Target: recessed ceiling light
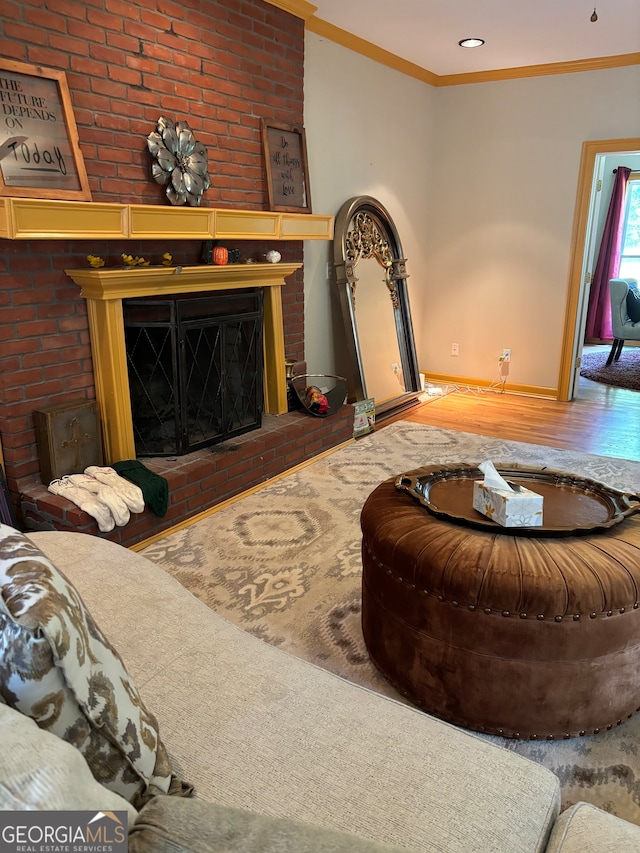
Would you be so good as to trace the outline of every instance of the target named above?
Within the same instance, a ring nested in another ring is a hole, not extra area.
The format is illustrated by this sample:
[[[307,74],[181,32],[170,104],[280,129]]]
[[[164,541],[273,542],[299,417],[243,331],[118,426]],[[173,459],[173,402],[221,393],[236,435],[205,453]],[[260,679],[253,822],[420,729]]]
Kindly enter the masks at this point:
[[[459,46],[466,48],[473,48],[482,46],[486,42],[480,38],[466,38],[458,42]]]

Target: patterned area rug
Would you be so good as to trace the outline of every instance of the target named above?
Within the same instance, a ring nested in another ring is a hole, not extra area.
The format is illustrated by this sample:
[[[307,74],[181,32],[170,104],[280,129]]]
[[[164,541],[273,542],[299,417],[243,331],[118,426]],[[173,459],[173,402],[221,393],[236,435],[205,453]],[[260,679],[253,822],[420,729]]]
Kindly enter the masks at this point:
[[[583,352],[580,373],[585,378],[608,385],[636,391],[640,390],[640,347],[628,346],[623,348],[619,361],[613,361],[611,365],[605,364],[610,351]]]
[[[404,701],[369,662],[360,627],[361,538],[359,518],[363,501],[382,480],[422,465],[459,462],[474,464],[489,459],[497,463],[516,462],[570,471],[633,493],[640,493],[640,463],[433,428],[400,420],[228,506],[213,515],[146,548],[142,553],[169,573],[224,618],[265,641],[361,685]],[[608,733],[556,742],[517,741],[493,737],[486,738],[547,766],[559,776],[562,788],[563,809],[582,799],[640,825],[640,713]]]

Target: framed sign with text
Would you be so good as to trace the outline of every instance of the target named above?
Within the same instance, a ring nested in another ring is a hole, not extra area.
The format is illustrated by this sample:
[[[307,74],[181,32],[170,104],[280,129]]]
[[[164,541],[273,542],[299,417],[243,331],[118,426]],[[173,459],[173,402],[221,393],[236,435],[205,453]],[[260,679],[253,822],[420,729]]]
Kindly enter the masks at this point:
[[[65,73],[61,71],[0,58],[0,196],[71,200],[91,200],[91,194],[82,156]]]
[[[307,160],[305,131],[301,129],[273,122],[263,119],[261,125],[270,210],[274,211],[311,213],[311,204]]]

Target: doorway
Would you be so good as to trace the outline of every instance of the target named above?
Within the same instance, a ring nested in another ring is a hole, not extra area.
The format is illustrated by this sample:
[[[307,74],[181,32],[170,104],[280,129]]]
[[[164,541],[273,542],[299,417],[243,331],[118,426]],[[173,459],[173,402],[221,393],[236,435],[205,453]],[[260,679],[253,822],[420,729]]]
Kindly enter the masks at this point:
[[[599,202],[597,181],[601,181],[606,157],[614,154],[625,155],[640,153],[640,138],[588,141],[583,143],[573,227],[569,282],[562,353],[558,386],[558,400],[569,401],[575,398],[579,385],[579,367],[583,344],[589,288],[589,276],[595,265],[594,259],[597,255],[595,232]]]

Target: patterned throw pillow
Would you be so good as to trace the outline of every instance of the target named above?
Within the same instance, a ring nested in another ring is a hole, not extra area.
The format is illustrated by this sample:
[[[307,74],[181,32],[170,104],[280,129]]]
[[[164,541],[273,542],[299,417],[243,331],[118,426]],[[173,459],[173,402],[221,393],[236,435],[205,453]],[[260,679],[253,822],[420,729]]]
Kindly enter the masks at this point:
[[[139,807],[156,793],[190,794],[191,790],[172,776],[169,759],[160,739],[156,720],[143,703],[120,658],[91,617],[74,587],[24,535],[7,525],[0,524],[0,699],[35,720],[39,726],[70,742],[82,752],[96,780]]]
[[[128,801],[98,783],[93,777],[81,753],[71,745],[52,733],[40,729],[33,720],[0,702],[0,747],[2,754],[0,765],[0,811],[19,810],[59,811],[63,810],[104,811],[126,810],[130,828],[139,814]]]

